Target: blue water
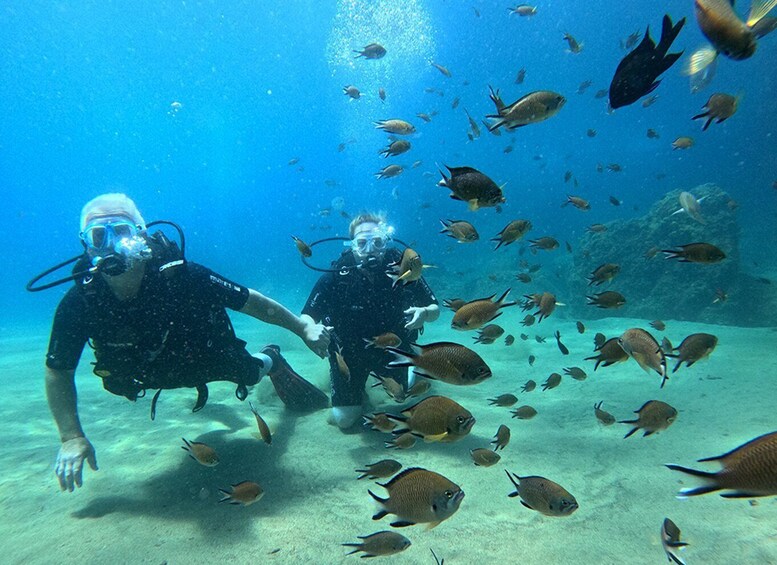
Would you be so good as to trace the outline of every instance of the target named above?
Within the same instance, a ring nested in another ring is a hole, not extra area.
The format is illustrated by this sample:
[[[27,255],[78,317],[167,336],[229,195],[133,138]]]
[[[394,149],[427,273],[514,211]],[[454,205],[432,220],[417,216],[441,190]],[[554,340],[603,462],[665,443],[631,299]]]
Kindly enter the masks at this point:
[[[301,276],[289,245],[291,232],[307,240],[344,232],[347,222],[336,215],[321,219],[316,213],[340,195],[349,213],[372,207],[386,210],[404,241],[421,241],[422,257],[436,263],[447,242],[435,235],[439,217],[476,218],[482,235],[493,235],[512,217],[529,217],[540,231],[574,242],[585,225],[638,213],[669,190],[709,182],[720,184],[740,203],[747,241],[761,241],[775,224],[774,176],[777,142],[773,137],[775,80],[769,64],[777,48],[773,36],[763,39],[755,56],[743,62],[721,61],[713,87],[692,96],[678,64],[664,76],[657,103],[645,110],[638,103],[607,116],[605,100],[593,100],[595,90],[606,88],[622,55],[617,41],[649,23],[656,37],[663,13],[690,18],[674,46],[690,51],[703,43],[688,2],[640,2],[626,10],[620,2],[587,3],[583,9],[567,2],[546,2],[533,19],[508,16],[504,3],[474,2],[342,2],[335,3],[169,2],[45,2],[7,2],[0,11],[2,71],[0,137],[0,175],[5,204],[0,214],[7,233],[0,257],[8,268],[0,304],[6,327],[45,321],[59,297],[57,291],[31,297],[20,289],[29,277],[44,267],[78,252],[77,217],[83,202],[106,190],[123,190],[136,200],[147,219],[164,218],[178,221],[188,233],[190,257],[256,287],[267,277]],[[469,143],[464,107],[478,119],[493,111],[486,86],[491,83],[509,102],[531,90],[545,88],[564,93],[569,101],[555,119],[497,138],[486,133]],[[486,209],[475,216],[437,187],[437,164],[476,166],[505,187],[507,200],[502,217]],[[418,129],[411,152],[392,160],[408,168],[396,179],[376,180],[372,175],[389,162],[376,154],[388,142],[371,122],[392,117],[408,118]],[[691,119],[714,90],[744,95],[737,116],[704,132]],[[572,187],[561,182],[564,171],[573,170],[581,185],[576,192],[590,199],[595,212],[584,217],[558,208]],[[350,51],[379,39],[389,52],[381,61],[352,60]],[[672,151],[669,142],[679,135],[692,135],[698,143],[689,152]],[[581,55],[569,54],[560,36],[568,30],[585,44]],[[623,164],[622,174],[596,174],[597,162]],[[340,90],[353,83],[366,95],[352,102]],[[450,80],[428,64],[430,58],[452,70]],[[431,124],[424,124],[415,113],[440,111]],[[523,86],[512,82],[519,67],[528,69]],[[610,193],[625,201],[619,209],[606,203]],[[594,81],[585,95],[574,93],[585,79]],[[660,140],[646,139],[648,126],[662,134]],[[385,104],[376,97],[379,86],[389,93]],[[423,92],[428,87],[444,91],[445,97]],[[595,139],[584,136],[588,127],[598,130]],[[462,101],[455,112],[450,103],[457,95]],[[424,161],[416,170],[408,167],[415,159]],[[515,145],[511,154],[501,152],[508,143]],[[312,230],[330,224],[331,232]]]
[[[346,233],[348,222],[338,210],[354,215],[364,209],[385,210],[398,235],[438,269],[426,271],[432,287],[451,291],[467,289],[470,297],[498,291],[477,281],[491,272],[515,272],[518,246],[498,256],[482,241],[476,246],[459,246],[439,233],[441,217],[475,222],[483,240],[493,236],[511,219],[525,216],[535,224],[531,236],[551,235],[574,245],[591,223],[638,216],[669,191],[713,181],[740,203],[742,267],[759,274],[776,272],[774,242],[777,168],[777,75],[773,72],[777,35],[761,39],[757,53],[746,61],[721,60],[713,86],[694,95],[681,71],[685,57],[664,75],[657,102],[646,110],[638,103],[608,115],[605,99],[594,99],[594,92],[607,87],[622,56],[618,41],[649,24],[657,42],[663,13],[688,19],[672,50],[690,52],[704,43],[688,1],[542,1],[534,18],[508,17],[507,2],[437,0],[239,1],[54,1],[5,1],[0,8],[0,220],[5,236],[0,251],[4,289],[0,296],[2,339],[38,331],[41,363],[51,316],[66,287],[36,294],[24,292],[24,284],[36,273],[79,252],[78,219],[82,204],[104,191],[124,191],[136,201],[147,221],[168,218],[186,230],[188,258],[271,295],[299,312],[317,275],[300,265],[290,234],[309,241]],[[479,121],[493,111],[487,85],[498,87],[507,103],[535,89],[551,89],[566,95],[567,103],[557,117],[495,138]],[[491,209],[472,212],[437,185],[441,165],[477,167],[505,188],[503,214]],[[736,116],[701,133],[701,123],[690,121],[714,91],[743,95]],[[373,121],[401,117],[416,125],[410,153],[384,160],[377,153],[389,142]],[[354,59],[352,51],[377,40],[389,51],[382,60]],[[568,192],[591,200],[592,211],[584,215],[560,206]],[[314,262],[323,267],[342,250],[337,244],[317,247]],[[403,175],[378,181],[373,174],[391,162],[405,166]],[[567,30],[585,44],[582,54],[569,54],[561,37]],[[468,140],[466,107],[483,130],[480,139]],[[671,141],[687,134],[697,142],[689,151],[672,151]],[[351,83],[363,92],[362,100],[349,100],[341,90]],[[622,173],[596,173],[596,163],[623,165]],[[562,181],[567,169],[580,181],[578,189]],[[513,79],[521,66],[527,70],[525,83],[516,86]],[[429,61],[445,65],[454,75],[446,79]],[[428,125],[415,115],[439,111]],[[593,83],[584,95],[575,92],[587,78]],[[647,127],[660,132],[658,141],[645,137]],[[611,194],[624,201],[617,209],[607,202]],[[376,95],[381,86],[388,94],[384,103]]]

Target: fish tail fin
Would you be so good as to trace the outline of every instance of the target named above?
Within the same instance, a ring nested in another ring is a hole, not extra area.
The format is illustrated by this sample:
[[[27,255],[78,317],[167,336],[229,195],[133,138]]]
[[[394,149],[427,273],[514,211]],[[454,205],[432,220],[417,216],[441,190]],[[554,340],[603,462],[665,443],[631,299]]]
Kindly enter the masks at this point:
[[[682,73],[688,76],[693,76],[701,72],[715,61],[719,52],[710,45],[708,45],[699,49],[692,53],[684,70]]]
[[[682,256],[682,252],[681,251],[679,252],[675,250],[661,250],[661,253],[663,253],[666,255],[665,259],[674,259]]]
[[[347,555],[351,555],[360,551],[363,544],[353,543],[342,543],[341,545],[343,546],[356,548],[346,554]]]
[[[748,27],[752,27],[767,15],[777,4],[777,0],[752,0],[751,9],[746,24]]]
[[[624,439],[628,438],[629,437],[635,433],[639,428],[637,427],[633,427],[625,436],[624,434]],[[636,421],[638,420],[634,420],[630,421],[620,421],[617,423],[629,423],[629,424],[638,422]]]
[[[495,105],[499,114],[504,109],[505,105],[501,98],[499,94],[499,90],[494,91],[493,87],[489,84],[489,96],[492,101]],[[491,131],[490,127],[488,131]]]
[[[656,48],[662,55],[666,54],[683,27],[685,23],[685,18],[680,19],[674,26],[669,15],[665,14],[662,21],[662,31],[660,41]]]
[[[441,167],[437,163],[438,170],[442,176],[442,180],[438,182],[438,186],[448,187],[448,182],[450,181],[450,177],[449,177],[443,172]],[[445,165],[442,165],[447,168],[449,168]]]
[[[386,367],[407,367],[414,366],[414,361],[417,355],[413,353],[406,352],[393,347],[386,347],[385,350],[395,355],[396,359],[388,363]]]
[[[372,491],[368,489],[368,492],[374,500],[381,504],[384,504],[389,499],[385,499],[381,498],[373,493]],[[381,517],[385,516],[388,512],[382,511],[383,512],[381,516],[379,517]],[[380,519],[378,518],[372,517],[374,518],[372,519]]]
[[[232,497],[230,493],[229,492],[222,489],[218,489],[219,491],[223,496],[224,497],[219,500],[219,503],[226,502],[230,502],[231,504]]]
[[[718,484],[716,473],[701,471],[673,464],[667,464],[666,467],[672,470],[679,471],[694,476],[699,477],[707,481],[709,483],[699,487],[688,489],[682,489],[678,496],[683,497],[700,495],[721,490],[722,487]]]
[[[516,492],[514,493],[509,494],[508,496],[513,497],[518,495],[519,486],[519,482],[515,480],[520,478],[515,473],[511,474],[506,468],[505,472],[508,478],[516,489]]]
[[[488,126],[488,130],[489,132],[493,132],[506,123],[506,122],[503,118],[496,116],[488,116],[486,117],[492,118],[496,118],[496,121],[492,123]]]

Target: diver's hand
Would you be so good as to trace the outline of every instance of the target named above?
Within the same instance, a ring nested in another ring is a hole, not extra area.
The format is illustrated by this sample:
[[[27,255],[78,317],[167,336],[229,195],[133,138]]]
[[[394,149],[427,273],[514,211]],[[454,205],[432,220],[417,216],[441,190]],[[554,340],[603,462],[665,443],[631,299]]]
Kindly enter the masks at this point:
[[[66,490],[72,492],[75,487],[82,487],[82,472],[84,459],[86,460],[92,470],[98,470],[94,448],[87,438],[83,437],[76,437],[62,443],[57,458],[54,471],[55,470],[62,492]]]
[[[427,320],[428,316],[427,308],[423,307],[411,307],[404,311],[404,313],[410,320],[405,324],[405,328],[409,330],[422,330],[424,324]]]
[[[321,358],[326,357],[330,341],[330,331],[334,328],[325,326],[319,323],[315,323],[309,316],[301,316],[304,323],[304,328],[302,334],[302,339],[311,351]]]

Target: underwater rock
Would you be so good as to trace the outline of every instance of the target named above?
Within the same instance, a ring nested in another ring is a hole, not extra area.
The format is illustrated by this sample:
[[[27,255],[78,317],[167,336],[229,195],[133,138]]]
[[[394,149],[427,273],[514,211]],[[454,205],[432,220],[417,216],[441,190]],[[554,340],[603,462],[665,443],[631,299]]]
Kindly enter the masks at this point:
[[[584,234],[574,252],[572,274],[569,281],[570,295],[566,297],[570,306],[569,315],[588,319],[613,316],[638,317],[649,319],[659,317],[735,325],[772,325],[777,311],[774,288],[740,271],[739,237],[740,233],[735,202],[727,193],[714,184],[705,184],[686,190],[701,200],[701,211],[705,224],[700,223],[684,212],[673,214],[680,207],[678,198],[683,189],[674,190],[653,205],[644,217],[609,222],[605,232]],[[625,295],[627,301],[623,308],[602,310],[585,305],[585,295],[593,293],[585,280],[595,268],[605,263],[618,263],[622,269],[611,283],[597,287],[596,291],[615,290]],[[676,260],[669,260],[658,250],[675,248],[694,242],[711,243],[726,252],[726,259],[716,264],[682,263]],[[729,299],[715,301],[718,290],[723,290]]]

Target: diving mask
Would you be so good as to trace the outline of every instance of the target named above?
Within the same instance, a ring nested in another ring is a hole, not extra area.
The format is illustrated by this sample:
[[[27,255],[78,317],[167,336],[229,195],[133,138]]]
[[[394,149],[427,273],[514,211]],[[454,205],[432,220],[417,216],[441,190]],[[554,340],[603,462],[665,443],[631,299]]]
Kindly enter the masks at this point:
[[[104,217],[98,218],[88,224],[80,236],[88,248],[95,250],[102,250],[110,248],[122,240],[132,238],[137,236],[139,232],[139,226],[135,224],[127,218],[119,216],[120,217]]]
[[[372,226],[362,231],[357,231],[350,242],[351,248],[355,255],[359,258],[364,258],[370,256],[382,256],[387,246],[390,236],[388,232],[384,227],[372,224]]]
[[[143,227],[122,216],[98,217],[88,224],[80,236],[86,246],[93,265],[98,267],[106,274],[113,276],[121,274],[132,268],[136,262],[145,260],[151,257],[151,250],[142,234]]]

